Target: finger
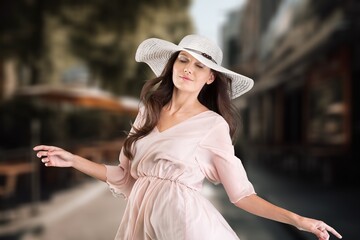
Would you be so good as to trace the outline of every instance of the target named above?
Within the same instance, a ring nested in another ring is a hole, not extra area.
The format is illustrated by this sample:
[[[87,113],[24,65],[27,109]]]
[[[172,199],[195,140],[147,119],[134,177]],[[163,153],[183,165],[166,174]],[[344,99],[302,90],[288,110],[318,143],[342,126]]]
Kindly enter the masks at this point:
[[[44,164],[46,167],[51,167],[52,166],[51,162],[48,162]]]
[[[325,230],[325,226],[321,226],[317,228],[321,231],[324,231]]]
[[[39,158],[40,158],[44,157],[48,155],[48,151],[40,151],[35,155]]]
[[[331,237],[330,236],[327,231],[322,231],[322,233],[320,235],[321,239],[326,240],[327,240]]]
[[[53,150],[48,152],[48,156],[53,156],[57,155],[60,156],[64,154],[65,152],[62,150]]]
[[[313,232],[319,239],[320,240],[326,240],[325,236],[323,231],[322,231],[317,228],[317,230],[316,228]]]
[[[49,151],[55,150],[59,150],[60,148],[53,146],[43,145],[40,145],[36,146],[32,149],[36,151],[42,150]]]
[[[342,238],[342,235],[341,235],[333,228],[327,225],[326,224],[326,228],[325,229],[329,232],[333,234],[335,236],[340,239]]]
[[[52,166],[52,165],[51,161],[47,158],[43,158],[41,161],[43,162],[46,167]]]
[[[37,151],[42,150],[47,150],[52,146],[43,145],[40,145],[33,147],[33,150]]]

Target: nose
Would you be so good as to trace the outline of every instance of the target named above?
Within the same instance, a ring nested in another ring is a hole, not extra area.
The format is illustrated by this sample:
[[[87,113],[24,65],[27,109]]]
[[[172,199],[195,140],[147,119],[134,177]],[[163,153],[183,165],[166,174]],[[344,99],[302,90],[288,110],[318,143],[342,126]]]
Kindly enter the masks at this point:
[[[188,64],[184,67],[184,73],[189,74],[193,73],[192,72],[191,66],[190,63]]]

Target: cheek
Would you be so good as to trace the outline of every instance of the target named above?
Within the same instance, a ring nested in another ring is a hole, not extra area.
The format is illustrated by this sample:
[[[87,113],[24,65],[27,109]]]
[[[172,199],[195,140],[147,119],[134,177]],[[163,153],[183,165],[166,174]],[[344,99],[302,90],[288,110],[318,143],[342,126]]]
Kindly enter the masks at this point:
[[[180,74],[180,70],[179,66],[175,66],[174,64],[172,74],[173,78],[179,75]]]
[[[172,76],[173,80],[178,74],[178,70],[174,67],[173,66]]]
[[[208,73],[204,73],[203,75],[202,73],[201,80],[201,84],[205,85],[205,84],[209,83],[211,79],[211,75]]]
[[[180,65],[178,61],[174,61],[176,62],[173,64],[173,72],[179,72],[181,67],[181,63]]]

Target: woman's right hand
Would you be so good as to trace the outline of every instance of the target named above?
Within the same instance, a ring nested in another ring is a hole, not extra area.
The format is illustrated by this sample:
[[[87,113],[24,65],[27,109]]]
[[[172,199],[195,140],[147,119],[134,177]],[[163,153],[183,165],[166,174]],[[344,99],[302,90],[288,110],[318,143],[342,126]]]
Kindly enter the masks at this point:
[[[43,163],[48,167],[71,167],[73,166],[73,162],[75,155],[58,147],[52,146],[42,145],[38,145],[40,146],[36,146],[32,149],[37,152],[37,157],[40,158]]]

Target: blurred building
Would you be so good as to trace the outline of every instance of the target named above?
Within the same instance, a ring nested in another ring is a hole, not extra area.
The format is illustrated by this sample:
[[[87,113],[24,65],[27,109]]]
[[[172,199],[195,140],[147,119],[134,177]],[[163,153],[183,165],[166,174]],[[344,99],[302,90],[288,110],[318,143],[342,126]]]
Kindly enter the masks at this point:
[[[299,0],[284,0],[272,1],[252,0],[243,5],[243,9],[232,14],[237,14],[238,24],[237,34],[232,33],[231,38],[225,33],[223,43],[236,42],[236,59],[230,54],[225,62],[234,70],[249,76],[255,80],[255,86],[253,90],[238,99],[236,103],[241,110],[244,127],[244,134],[247,144],[241,147],[256,160],[267,163],[282,169],[305,173],[315,176],[320,175],[325,182],[358,179],[353,173],[353,167],[359,157],[358,149],[359,143],[359,101],[357,91],[359,87],[359,64],[360,54],[358,44],[360,3],[356,1],[323,0],[319,1]]]

